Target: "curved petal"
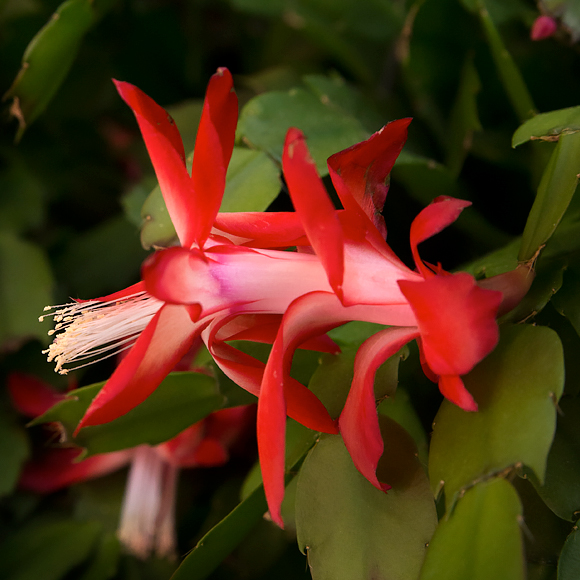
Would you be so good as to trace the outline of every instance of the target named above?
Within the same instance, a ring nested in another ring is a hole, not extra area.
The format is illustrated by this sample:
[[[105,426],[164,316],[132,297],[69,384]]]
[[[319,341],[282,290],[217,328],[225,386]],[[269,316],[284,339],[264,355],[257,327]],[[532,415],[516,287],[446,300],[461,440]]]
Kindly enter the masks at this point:
[[[351,309],[343,307],[337,295],[326,292],[313,292],[297,299],[289,306],[283,318],[278,335],[274,343],[265,369],[258,406],[257,426],[259,454],[265,492],[272,520],[282,527],[280,508],[284,493],[285,421],[289,399],[285,390],[289,382],[289,373],[293,354],[299,344],[308,338],[321,334],[351,319],[347,313]]]
[[[120,95],[134,112],[153,165],[170,216],[182,245],[187,244],[192,238],[192,225],[196,212],[192,182],[185,165],[185,157],[181,139],[173,121],[167,113],[149,97],[136,87],[128,83],[118,81],[114,81]]]
[[[20,476],[19,483],[20,488],[37,493],[48,494],[64,488],[76,483],[100,477],[119,469],[128,463],[132,459],[133,450],[125,450],[103,454],[95,455],[79,462],[75,461],[84,450],[77,448],[52,448],[47,450],[38,458],[26,463]]]
[[[458,375],[444,375],[439,378],[439,388],[444,397],[465,411],[474,412],[478,410],[477,404],[470,393],[466,389],[462,380]]]
[[[8,391],[13,406],[22,414],[30,418],[34,418],[40,416],[54,405],[66,398],[66,394],[57,392],[44,382],[34,376],[17,372],[13,372],[8,376],[7,383]]]
[[[368,139],[333,155],[327,160],[331,178],[343,205],[348,211],[358,213],[361,209],[373,223],[380,233],[382,238],[386,238],[386,228],[381,214],[388,190],[387,178],[407,139],[407,129],[412,119],[408,118],[394,121],[386,125]]]
[[[502,299],[502,293],[478,287],[473,277],[466,273],[435,276],[422,282],[406,281],[402,280],[398,282],[402,292],[408,300],[415,314],[420,332],[425,359],[431,370],[438,375],[461,375],[467,373],[496,346],[499,336],[496,314]]]
[[[211,78],[209,82],[201,118],[196,138],[195,151],[192,165],[193,201],[193,209],[189,218],[189,230],[184,245],[189,248],[195,241],[201,248],[209,235],[223,198],[227,168],[232,154],[238,115],[238,103],[236,95],[233,91],[233,80],[230,72],[225,68],[220,68]]]
[[[216,216],[215,227],[218,231],[236,237],[236,243],[250,247],[269,248],[285,248],[298,245],[305,245],[309,244],[308,240],[305,235],[304,229],[299,216],[296,212],[235,212],[230,213],[220,213]]]
[[[147,292],[163,302],[174,304],[202,304],[205,310],[216,301],[220,302],[220,285],[212,276],[210,270],[211,262],[201,250],[175,246],[155,252],[148,257],[143,264],[141,273]]]
[[[230,345],[220,342],[213,342],[209,349],[216,363],[228,377],[241,387],[256,396],[260,397],[265,365],[253,357],[236,349]],[[337,433],[337,427],[324,406],[316,396],[306,387],[289,376],[284,386],[284,392],[287,403],[287,415],[294,419],[312,430],[333,434]],[[285,413],[282,425],[285,425]]]
[[[346,403],[339,419],[339,426],[343,439],[357,469],[377,488],[385,491],[390,487],[379,482],[376,475],[377,466],[384,449],[376,408],[374,389],[374,380],[376,372],[380,365],[392,356],[406,344],[418,336],[418,329],[411,327],[384,329],[365,341],[358,350],[354,365],[354,379]]]
[[[422,261],[419,255],[417,247],[419,243],[429,238],[438,233],[451,224],[458,218],[463,209],[471,205],[471,202],[445,196],[441,196],[434,199],[432,203],[421,211],[417,216],[412,223],[410,231],[410,237],[411,247],[416,266],[420,272],[425,278],[435,275]]]
[[[97,425],[111,421],[125,414],[142,402],[149,396],[184,355],[207,322],[193,323],[186,306],[164,305],[155,315],[141,334],[130,351],[92,402],[77,428],[75,433],[85,426]]]
[[[338,296],[342,299],[342,285],[344,273],[344,240],[341,226],[334,207],[318,174],[314,163],[309,154],[303,133],[295,128],[290,128],[287,132],[282,160],[284,174],[292,201],[303,225],[310,243],[325,269],[331,286]]]
[[[224,320],[220,327],[219,334],[215,337],[219,340],[241,340],[272,344],[276,337],[282,318],[282,314],[269,314],[254,313],[250,314],[233,314],[228,320]],[[305,341],[299,348],[310,350],[335,354],[341,351],[339,348],[327,335],[321,335]]]

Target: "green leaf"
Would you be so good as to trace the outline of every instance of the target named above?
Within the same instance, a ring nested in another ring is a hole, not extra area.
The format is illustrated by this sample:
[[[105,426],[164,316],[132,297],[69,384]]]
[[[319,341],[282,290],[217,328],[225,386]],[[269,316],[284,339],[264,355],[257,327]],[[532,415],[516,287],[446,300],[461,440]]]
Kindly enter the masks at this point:
[[[541,259],[538,263],[536,274],[531,287],[525,296],[515,308],[500,318],[500,322],[519,322],[525,320],[529,317],[541,312],[548,303],[561,287],[563,282],[563,276],[566,266],[565,261],[561,260],[550,261]]]
[[[43,251],[38,246],[23,240],[8,232],[0,232],[0,344],[10,340],[16,344],[23,339],[34,337],[47,342],[46,334],[50,327],[50,323],[39,324],[38,319],[45,306],[52,302],[52,294],[53,278],[48,261]]]
[[[253,147],[265,152],[276,160],[281,161],[284,143],[287,131],[290,127],[296,127],[302,130],[306,136],[309,150],[321,176],[328,174],[326,162],[330,155],[368,138],[369,134],[360,122],[328,98],[322,99],[312,92],[298,87],[288,92],[274,91],[260,95],[250,100],[242,110],[238,126],[238,137]]]
[[[556,294],[553,299],[553,303],[558,312],[569,320],[578,334],[580,336],[580,272],[579,270],[580,264],[572,264],[563,272],[563,283],[561,288]]]
[[[477,279],[483,278],[487,278],[513,270],[518,266],[517,254],[521,243],[521,239],[517,238],[504,246],[468,264],[461,266],[460,270],[470,273]]]
[[[559,135],[573,133],[580,131],[580,106],[576,106],[538,114],[522,124],[515,132],[512,139],[512,147],[516,147],[530,140],[539,140],[554,141],[559,139]]]
[[[93,557],[86,568],[81,575],[79,575],[77,580],[108,580],[114,577],[117,572],[118,565],[121,554],[121,546],[119,541],[114,533],[106,533],[101,536],[100,541]]]
[[[234,147],[233,153],[226,176],[226,186],[220,210],[224,212],[255,211],[264,211],[279,194],[281,187],[278,167],[267,155],[259,151],[255,151],[242,147]],[[143,223],[141,231],[141,242],[143,247],[148,249],[154,246],[163,247],[177,243],[177,236],[171,220],[159,186],[156,186],[144,203],[141,213]]]
[[[406,390],[399,385],[395,393],[384,400],[378,406],[377,411],[381,414],[387,416],[395,421],[407,431],[413,438],[417,447],[418,458],[425,467],[428,463],[428,441],[427,436],[419,418],[412,404],[409,396]]]
[[[227,212],[264,211],[280,193],[281,185],[279,170],[269,157],[262,152],[235,146],[226,177],[226,187],[220,211]]]
[[[11,493],[14,489],[17,483],[20,473],[22,465],[28,457],[30,452],[28,438],[23,428],[15,423],[5,410],[0,408],[0,497]]]
[[[219,565],[243,540],[261,519],[268,508],[264,494],[263,486],[259,485],[250,493],[223,519],[208,532],[203,537],[194,549],[189,553],[171,578],[171,580],[201,580],[209,576]],[[294,422],[296,427],[292,441],[286,457],[286,463],[288,470],[286,477],[286,485],[292,480],[299,464],[314,442],[317,434]]]
[[[88,456],[133,447],[145,443],[153,445],[169,440],[194,423],[202,419],[212,412],[222,407],[223,398],[219,393],[214,379],[202,374],[186,372],[178,372],[170,374],[146,400],[126,414],[106,424],[83,428],[73,441],[79,445],[86,448]],[[57,404],[44,414],[33,421],[32,424],[57,421],[62,423],[69,438],[72,439],[72,433],[93,399],[105,383],[99,383],[72,391],[68,394],[67,399]]]
[[[430,543],[423,568],[419,580],[524,580],[524,567],[523,548],[520,530],[522,511],[518,495],[510,484],[501,478],[485,482],[481,482],[467,491],[457,503],[452,513],[441,522]]]
[[[558,573],[557,580],[577,580],[580,576],[580,534],[578,530],[578,521],[572,533],[568,536],[561,553],[558,565]]]
[[[362,122],[365,128],[372,132],[377,131],[384,123],[384,117],[378,113],[361,92],[360,92],[338,75],[334,74],[329,76],[321,75],[304,75],[303,80],[304,84],[324,103],[330,104],[334,107],[341,109],[344,113],[352,116]]]
[[[553,233],[569,205],[577,185],[580,171],[580,134],[575,132],[570,134],[562,134],[543,174],[534,203],[530,212],[524,231],[518,259],[524,261],[532,259],[538,250],[546,243]]]
[[[320,365],[314,373],[308,385],[326,407],[332,417],[336,418],[340,415],[349,392],[353,378],[353,367],[358,345],[343,348],[341,353],[337,355],[327,355],[323,357]],[[400,359],[405,357],[409,349],[405,347],[399,352],[392,356],[378,369],[375,379],[375,397],[379,400],[394,395],[398,380],[398,370]]]
[[[114,3],[110,0],[68,0],[61,4],[46,25],[36,34],[27,47],[22,59],[22,68],[4,98],[13,98],[11,109],[12,115],[17,118],[19,125],[17,140],[21,138],[26,128],[41,114],[64,80],[76,56],[82,39],[100,15]]]
[[[447,507],[453,505],[459,492],[484,478],[516,465],[523,464],[531,468],[541,481],[544,477],[547,457],[555,431],[556,419],[555,401],[562,395],[564,380],[564,363],[561,343],[556,333],[549,328],[519,325],[503,328],[500,341],[495,350],[464,378],[465,384],[479,405],[479,412],[468,413],[447,401],[443,402],[434,422],[429,463],[429,470],[432,488],[436,492],[444,485]]]
[[[463,69],[458,90],[451,114],[449,132],[449,140],[447,146],[446,164],[453,176],[458,176],[471,145],[474,132],[483,130],[477,112],[477,95],[481,89],[481,82],[473,62],[473,55],[469,55],[466,60]]]
[[[3,543],[0,548],[0,560],[2,564],[2,577],[7,580],[59,580],[68,572],[86,560],[93,549],[101,533],[99,524],[92,522],[77,522],[70,520],[49,520],[34,522],[10,535]]]
[[[200,540],[195,548],[183,561],[170,580],[200,580],[209,576],[229,554],[248,534],[259,521],[267,510],[267,506],[262,485],[260,486],[241,502],[222,520],[215,526]]]
[[[478,14],[500,78],[514,111],[522,123],[535,114],[536,107],[517,66],[503,42],[494,22],[487,9],[485,0],[477,0],[478,8]]]
[[[548,456],[545,477],[543,485],[533,473],[528,474],[530,480],[545,503],[556,515],[565,520],[573,521],[578,518],[580,510],[580,399],[566,396],[560,400],[560,411],[554,440]]]
[[[395,422],[382,416],[383,435],[386,443],[380,466],[381,477],[393,486],[386,494],[376,489],[356,470],[340,436],[323,436],[305,460],[299,475],[296,503],[297,532],[300,549],[307,554],[313,580],[341,580],[385,578],[415,580],[423,561],[426,546],[436,528],[436,516],[434,503],[424,471],[415,456],[416,448],[410,436]]]

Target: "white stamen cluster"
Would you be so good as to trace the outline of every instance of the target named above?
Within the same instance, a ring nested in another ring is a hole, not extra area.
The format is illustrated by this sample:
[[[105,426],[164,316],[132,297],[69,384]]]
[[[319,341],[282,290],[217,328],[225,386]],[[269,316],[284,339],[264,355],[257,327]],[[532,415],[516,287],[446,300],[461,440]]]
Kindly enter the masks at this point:
[[[51,345],[42,353],[47,355],[48,362],[56,361],[55,373],[65,374],[70,370],[80,368],[114,355],[131,346],[145,327],[162,305],[160,301],[145,292],[141,292],[113,301],[99,301],[75,302],[57,306],[48,306],[43,310],[52,312],[39,317],[39,321],[43,321],[45,317],[53,317],[56,324],[53,330],[49,331],[49,335],[56,335]],[[68,364],[81,361],[89,361],[71,368],[63,368]]]

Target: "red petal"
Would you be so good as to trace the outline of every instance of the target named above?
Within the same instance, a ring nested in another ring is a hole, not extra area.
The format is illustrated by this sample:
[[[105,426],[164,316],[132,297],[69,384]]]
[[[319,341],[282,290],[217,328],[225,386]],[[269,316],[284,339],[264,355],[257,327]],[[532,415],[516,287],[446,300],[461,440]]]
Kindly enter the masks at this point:
[[[474,279],[466,272],[451,275],[435,276],[422,282],[398,281],[400,289],[408,300],[415,314],[420,332],[425,359],[432,371],[438,375],[461,375],[467,373],[495,347],[499,338],[498,327],[495,319],[502,296],[500,292],[482,289],[478,287]]]
[[[242,388],[258,397],[261,395],[261,385],[263,380],[265,365],[260,361],[242,352],[227,344],[219,342],[213,342],[209,348],[216,363],[228,377]],[[284,385],[284,391],[287,401],[287,414],[294,419],[312,430],[330,433],[337,433],[337,427],[318,398],[306,387],[289,376]]]
[[[344,270],[344,240],[341,226],[334,207],[317,172],[316,167],[309,154],[303,134],[299,129],[291,128],[287,133],[282,160],[284,173],[292,200],[310,242],[326,271],[330,285],[341,299]]]
[[[236,243],[250,247],[269,248],[283,248],[308,244],[299,215],[294,212],[238,212],[236,213],[219,213],[216,218],[215,225],[216,229],[237,238]]]
[[[376,474],[377,465],[384,449],[378,421],[374,391],[374,379],[378,367],[407,343],[418,336],[417,328],[389,328],[379,332],[364,342],[358,350],[354,366],[354,379],[346,403],[339,419],[339,426],[346,446],[358,470],[378,489],[389,489],[378,481]]]
[[[121,96],[134,112],[159,182],[170,216],[182,245],[190,244],[193,237],[192,225],[196,211],[192,182],[185,165],[185,159],[183,147],[178,131],[169,115],[149,97],[136,87],[126,82],[114,81]]]
[[[466,389],[462,380],[458,375],[444,375],[439,378],[439,388],[444,397],[464,410],[474,412],[478,410],[477,404],[470,393]]]
[[[199,334],[205,323],[193,323],[185,306],[164,305],[155,315],[141,334],[128,354],[121,362],[113,374],[95,398],[79,424],[76,431],[85,426],[97,425],[111,421],[125,414],[147,398],[185,354]]]
[[[407,136],[407,128],[412,119],[402,119],[391,122],[374,134],[370,138],[347,149],[335,154],[328,159],[328,165],[333,183],[344,207],[352,213],[358,213],[361,209],[375,225],[384,239],[386,235],[386,229],[381,214],[385,201],[388,189],[386,180],[393,166],[405,143]]]
[[[28,417],[33,418],[41,415],[49,409],[55,404],[66,398],[65,394],[58,393],[47,384],[33,376],[21,373],[15,372],[8,376],[7,384],[8,390],[13,406],[22,414]]]
[[[455,221],[459,216],[463,209],[471,205],[471,202],[443,196],[435,198],[432,203],[421,211],[414,220],[411,226],[410,235],[411,247],[416,266],[424,277],[434,276],[433,272],[425,266],[419,256],[417,248],[418,244],[438,233]]]
[[[195,241],[201,248],[211,231],[223,197],[227,169],[233,150],[238,113],[238,103],[236,95],[233,91],[233,79],[227,68],[221,68],[210,78],[196,139],[195,150],[192,167],[192,179],[194,196],[193,209],[189,218],[190,234],[182,245],[189,247]]]
[[[286,404],[290,404],[289,373],[293,354],[299,344],[310,337],[324,333],[350,319],[336,295],[324,292],[313,292],[297,299],[289,306],[284,316],[277,339],[274,343],[265,371],[258,406],[257,428],[258,432],[258,446],[265,492],[272,519],[279,525],[283,525],[280,513],[280,508],[284,493],[285,422],[286,416]],[[296,403],[307,408],[308,400],[300,401],[298,392]]]
[[[101,477],[118,469],[130,462],[132,455],[132,450],[126,450],[93,456],[79,462],[75,461],[82,452],[80,448],[52,448],[46,450],[40,458],[29,462],[25,465],[20,477],[19,486],[23,489],[37,493],[49,494],[78,482]]]

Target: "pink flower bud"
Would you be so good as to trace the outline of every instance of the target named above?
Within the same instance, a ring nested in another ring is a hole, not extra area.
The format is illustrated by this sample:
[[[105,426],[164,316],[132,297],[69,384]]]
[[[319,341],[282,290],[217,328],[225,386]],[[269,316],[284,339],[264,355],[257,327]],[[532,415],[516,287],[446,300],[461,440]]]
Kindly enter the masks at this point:
[[[531,39],[535,41],[545,39],[550,37],[555,34],[557,27],[557,22],[552,17],[545,15],[540,15],[535,21],[532,26],[530,34]]]

